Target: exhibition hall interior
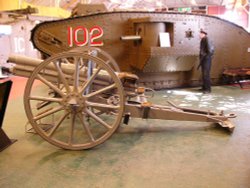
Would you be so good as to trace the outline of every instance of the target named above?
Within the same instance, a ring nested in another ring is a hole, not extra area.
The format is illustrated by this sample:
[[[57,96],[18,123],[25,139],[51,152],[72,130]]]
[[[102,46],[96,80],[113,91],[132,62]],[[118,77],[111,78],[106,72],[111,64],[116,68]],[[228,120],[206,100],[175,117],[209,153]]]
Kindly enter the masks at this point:
[[[8,1],[0,0],[0,188],[9,188],[157,188],[250,188],[250,25],[250,0],[83,0],[16,0]]]

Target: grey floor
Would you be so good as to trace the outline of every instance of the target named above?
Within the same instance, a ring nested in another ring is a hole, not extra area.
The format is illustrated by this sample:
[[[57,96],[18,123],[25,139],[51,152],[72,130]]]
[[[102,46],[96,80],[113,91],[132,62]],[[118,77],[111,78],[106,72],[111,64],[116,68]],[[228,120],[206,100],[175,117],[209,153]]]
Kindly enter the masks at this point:
[[[53,187],[64,188],[118,188],[122,187],[131,188],[236,188],[250,188],[250,89],[243,90],[236,86],[215,86],[211,94],[206,95],[196,92],[196,88],[157,91],[152,101],[157,104],[167,104],[167,99],[180,106],[217,111],[223,110],[227,113],[236,113],[238,117],[231,121],[237,126],[232,134],[221,128],[210,123],[152,120],[132,119],[128,125],[121,125],[115,134],[103,144],[93,149],[81,151],[69,151],[57,148],[42,140],[38,135],[25,132],[26,118],[23,105],[23,88],[25,84],[25,79],[15,79],[3,126],[4,130],[9,137],[19,140],[0,153],[0,188],[48,188]]]

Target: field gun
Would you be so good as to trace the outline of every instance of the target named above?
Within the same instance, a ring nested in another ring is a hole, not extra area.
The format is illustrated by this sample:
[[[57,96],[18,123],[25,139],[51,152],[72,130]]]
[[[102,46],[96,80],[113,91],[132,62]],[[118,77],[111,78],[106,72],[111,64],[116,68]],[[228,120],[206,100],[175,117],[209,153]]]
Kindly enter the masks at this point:
[[[79,47],[52,56],[43,61],[26,57],[14,56],[10,56],[9,61],[17,64],[11,70],[16,75],[28,77],[24,95],[24,106],[27,117],[34,130],[44,139],[55,146],[71,150],[80,150],[94,147],[106,141],[116,130],[122,121],[127,124],[130,117],[135,118],[156,119],[209,122],[217,123],[228,130],[233,131],[234,125],[230,122],[230,118],[235,118],[234,114],[225,115],[223,112],[218,113],[210,111],[206,111],[183,108],[176,106],[170,102],[167,106],[151,104],[148,100],[149,96],[147,90],[151,93],[150,89],[137,86],[138,77],[133,74],[120,71],[113,58],[101,49],[93,47]]]

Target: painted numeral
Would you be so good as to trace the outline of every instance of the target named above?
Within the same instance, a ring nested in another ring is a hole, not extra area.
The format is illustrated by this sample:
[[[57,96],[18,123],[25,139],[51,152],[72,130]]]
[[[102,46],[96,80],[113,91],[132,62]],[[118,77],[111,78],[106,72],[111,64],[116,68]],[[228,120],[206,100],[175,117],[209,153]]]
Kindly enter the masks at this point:
[[[100,40],[100,41],[97,40],[103,36],[103,30],[102,28],[98,26],[94,26],[94,27],[90,29],[91,39],[91,46],[103,46],[103,41]]]
[[[67,35],[68,40],[68,44],[70,47],[77,46],[84,46],[88,45],[93,46],[103,46],[103,42],[101,39],[101,38],[103,35],[103,30],[101,27],[97,26],[95,26],[89,29],[89,30],[86,28],[82,26],[75,27],[77,28],[68,27],[68,37]]]
[[[14,37],[14,41],[15,53],[21,53],[25,52],[25,42],[24,38],[20,37]]]

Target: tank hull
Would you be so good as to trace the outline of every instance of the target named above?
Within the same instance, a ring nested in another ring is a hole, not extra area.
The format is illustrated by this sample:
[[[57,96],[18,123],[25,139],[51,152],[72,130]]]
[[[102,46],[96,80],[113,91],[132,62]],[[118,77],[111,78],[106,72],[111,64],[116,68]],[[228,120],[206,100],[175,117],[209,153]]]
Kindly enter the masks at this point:
[[[201,28],[208,32],[208,37],[212,40],[215,47],[215,52],[212,63],[211,76],[212,84],[220,84],[222,74],[224,69],[242,67],[249,67],[250,59],[250,34],[241,27],[217,17],[204,15],[164,12],[105,12],[92,14],[60,20],[44,22],[36,26],[32,31],[31,40],[36,48],[48,56],[65,51],[78,46],[95,46],[100,48],[110,54],[115,60],[122,71],[131,72],[138,75],[140,84],[149,87],[156,89],[181,87],[196,86],[200,85],[201,74],[197,67],[199,63],[199,32]]]

